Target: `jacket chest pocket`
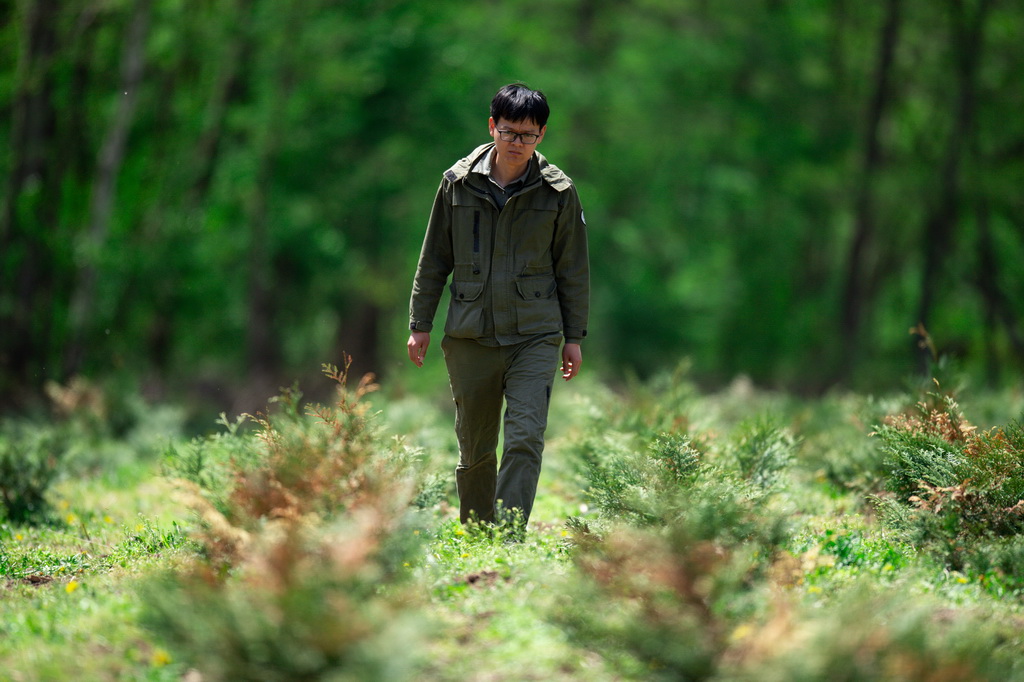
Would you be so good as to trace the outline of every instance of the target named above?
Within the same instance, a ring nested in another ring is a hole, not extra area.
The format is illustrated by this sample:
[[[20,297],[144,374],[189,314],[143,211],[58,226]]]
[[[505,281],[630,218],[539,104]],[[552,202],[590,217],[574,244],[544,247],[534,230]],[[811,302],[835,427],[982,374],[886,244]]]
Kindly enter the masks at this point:
[[[457,204],[453,206],[452,243],[456,265],[472,266],[473,275],[481,275],[481,265],[484,260],[482,255],[490,250],[492,213],[487,207],[476,202],[474,203]]]
[[[562,331],[561,311],[557,294],[557,284],[552,274],[538,275],[521,276],[516,278],[516,288],[518,295],[516,302],[517,329],[520,334],[536,334]]]

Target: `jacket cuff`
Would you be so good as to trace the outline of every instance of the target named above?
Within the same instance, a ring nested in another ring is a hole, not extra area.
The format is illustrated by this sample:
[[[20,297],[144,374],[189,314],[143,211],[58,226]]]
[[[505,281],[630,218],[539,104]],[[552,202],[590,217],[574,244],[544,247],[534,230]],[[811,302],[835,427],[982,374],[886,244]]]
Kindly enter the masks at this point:
[[[433,326],[432,322],[420,321],[415,320],[411,319],[409,327],[411,331],[427,332],[428,333],[432,331]]]
[[[587,330],[574,328],[572,329],[565,329],[563,335],[566,343],[582,344],[583,338],[587,336]]]

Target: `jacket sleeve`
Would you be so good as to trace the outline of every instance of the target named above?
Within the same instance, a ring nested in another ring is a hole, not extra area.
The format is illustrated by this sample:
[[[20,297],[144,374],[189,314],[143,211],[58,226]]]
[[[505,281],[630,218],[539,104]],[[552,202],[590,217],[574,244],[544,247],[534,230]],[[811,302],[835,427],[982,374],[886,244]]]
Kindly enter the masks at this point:
[[[560,204],[552,247],[554,270],[563,323],[563,331],[566,343],[580,343],[587,334],[590,290],[588,242],[582,206],[575,187],[571,186],[560,194]]]
[[[451,233],[451,208],[450,185],[446,180],[442,180],[433,204],[414,279],[410,301],[410,326],[420,331],[432,331],[433,321],[444,287],[453,268],[453,253]]]

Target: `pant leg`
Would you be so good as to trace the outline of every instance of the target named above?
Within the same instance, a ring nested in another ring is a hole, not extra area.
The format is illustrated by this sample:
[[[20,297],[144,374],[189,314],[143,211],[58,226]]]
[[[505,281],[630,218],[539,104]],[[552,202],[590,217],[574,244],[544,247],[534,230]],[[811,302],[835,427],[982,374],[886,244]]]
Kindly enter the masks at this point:
[[[441,343],[448,371],[452,393],[456,408],[455,428],[461,456],[456,471],[456,480],[460,503],[460,519],[464,523],[474,518],[486,522],[494,522],[497,467],[497,449],[503,393],[503,381],[504,365],[500,348],[483,346],[471,340],[452,338],[445,335]]]
[[[506,355],[505,388],[506,409],[504,423],[504,444],[496,491],[497,498],[504,510],[519,509],[524,523],[528,520],[532,509],[540,473],[550,398],[554,377],[558,366],[561,335],[553,335],[538,338],[505,348]]]

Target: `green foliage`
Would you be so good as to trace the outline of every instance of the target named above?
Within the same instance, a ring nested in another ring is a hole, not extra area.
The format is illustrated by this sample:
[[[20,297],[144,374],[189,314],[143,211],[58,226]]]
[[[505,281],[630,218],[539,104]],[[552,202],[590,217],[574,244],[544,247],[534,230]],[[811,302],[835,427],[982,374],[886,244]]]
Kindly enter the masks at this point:
[[[553,617],[578,642],[616,662],[625,650],[632,656],[621,663],[624,673],[631,677],[639,671],[629,669],[632,660],[638,660],[651,679],[709,679],[717,666],[717,659],[722,651],[726,622],[719,614],[719,601],[737,587],[736,568],[729,565],[729,557],[716,549],[712,543],[697,541],[681,532],[670,532],[666,538],[652,532],[620,527],[597,543],[577,552],[573,557],[580,575],[559,603]]]
[[[802,608],[781,607],[758,627],[749,627],[738,637],[728,660],[737,666],[726,673],[726,679],[748,679],[751,675],[761,680],[782,681],[842,680],[849,682],[866,682],[882,679],[905,680],[1020,680],[1023,672],[1014,653],[1018,639],[1011,624],[982,611],[949,609],[923,595],[909,594],[901,586],[877,591],[862,579],[830,608],[823,609],[818,605]]]
[[[731,452],[735,460],[742,478],[762,488],[770,488],[778,482],[780,474],[792,463],[797,444],[795,439],[788,431],[773,423],[767,416],[741,425]]]
[[[958,13],[930,3],[907,11],[891,32],[880,5],[699,3],[517,2],[499,9],[444,0],[388,3],[213,3],[197,8],[176,0],[8,10],[0,27],[0,123],[3,210],[0,219],[0,353],[15,370],[0,377],[0,392],[12,400],[76,369],[94,376],[121,371],[177,393],[260,375],[291,376],[341,348],[364,344],[374,370],[390,369],[413,266],[431,197],[445,168],[486,138],[487,102],[499,85],[522,77],[548,92],[553,112],[542,151],[577,180],[592,228],[594,365],[650,377],[688,356],[702,379],[722,384],[743,373],[759,384],[822,388],[837,380],[879,387],[909,369],[908,310],[921,303],[935,332],[974,375],[1013,386],[1020,361],[1014,321],[1022,316],[1016,263],[1024,259],[1016,198],[1024,176],[1018,148],[1022,10],[1017,3],[983,3]],[[127,63],[137,52],[145,78],[126,84]],[[915,59],[882,60],[886,35],[895,35],[894,53]],[[934,215],[949,219],[948,238],[931,234]],[[115,409],[108,416],[117,432],[128,413]],[[130,26],[145,26],[136,46]]]
[[[896,499],[882,502],[880,508],[889,523],[916,541],[925,544],[950,567],[959,570],[978,562],[977,570],[984,573],[992,563],[991,556],[1006,553],[999,549],[991,552],[985,545],[994,541],[998,547],[1004,545],[999,539],[1018,535],[1024,528],[1024,474],[1019,466],[1024,449],[1024,435],[1019,422],[980,433],[966,421],[951,396],[936,400],[941,409],[922,403],[919,407],[920,416],[895,416],[877,431],[890,458],[889,486]]]
[[[237,469],[252,466],[252,461],[258,458],[258,451],[252,447],[252,439],[238,430],[246,417],[240,417],[233,423],[222,412],[217,423],[224,426],[226,431],[203,437],[196,437],[186,444],[169,443],[164,454],[164,472],[167,476],[194,484],[210,502],[219,513],[226,514],[230,511],[230,498]]]
[[[398,410],[379,392],[370,410],[366,383],[350,391],[334,368],[332,407],[302,405],[297,390],[285,391],[267,411],[242,420],[221,419],[221,433],[192,441],[173,437],[161,478],[155,462],[139,455],[118,477],[91,467],[55,482],[48,493],[54,510],[47,525],[0,523],[0,670],[25,679],[302,679],[584,679],[604,682],[631,680],[1023,680],[1024,534],[1012,530],[1022,434],[1018,423],[979,432],[943,397],[878,427],[920,431],[963,456],[963,474],[979,484],[921,485],[901,495],[867,486],[871,450],[895,463],[884,436],[868,437],[869,416],[895,412],[906,398],[829,397],[820,401],[774,395],[738,385],[726,392],[705,394],[661,380],[614,391],[595,382],[556,392],[553,427],[538,499],[529,527],[461,525],[444,499],[450,478],[451,417],[406,394]],[[95,445],[108,452],[161,440],[131,427],[117,440],[99,423]],[[858,448],[864,457],[850,478],[821,476],[829,461]],[[405,426],[397,437],[380,421],[391,414]],[[863,505],[867,492],[876,492],[877,515]],[[171,499],[170,480],[178,481],[183,497]],[[485,650],[487,664],[465,653]]]
[[[406,609],[416,599],[402,589],[404,569],[418,548],[420,536],[410,509],[414,496],[410,460],[389,453],[362,397],[376,387],[364,380],[353,392],[346,387],[347,370],[325,365],[324,372],[338,386],[334,407],[313,405],[300,412],[298,392],[288,391],[277,399],[277,412],[249,417],[259,426],[253,434],[240,434],[236,424],[227,424],[227,436],[199,442],[172,461],[168,471],[184,474],[199,493],[191,501],[203,521],[197,536],[206,559],[187,572],[166,576],[147,589],[147,622],[181,657],[202,669],[211,679],[405,679],[410,677],[419,630],[417,613]],[[206,497],[225,481],[230,483],[224,494]],[[250,452],[240,456],[223,456],[238,447]],[[394,651],[393,641],[405,642],[401,652]]]
[[[700,540],[717,540],[732,543],[755,539],[772,544],[779,540],[785,522],[780,514],[769,509],[775,476],[791,459],[792,436],[773,428],[768,431],[756,431],[759,440],[754,444],[745,430],[737,439],[742,456],[730,448],[729,455],[737,459],[727,461],[725,453],[702,452],[693,447],[691,440],[685,436],[664,434],[656,437],[645,453],[631,452],[625,435],[607,431],[583,439],[571,450],[580,463],[587,483],[587,496],[604,516],[647,526],[679,525]],[[744,470],[741,457],[749,457],[751,466]]]
[[[204,677],[215,680],[246,679],[271,680],[320,679],[380,680],[409,679],[422,633],[419,614],[411,608],[416,598],[401,589],[395,573],[380,563],[378,530],[357,522],[334,524],[327,533],[288,527],[283,535],[250,552],[229,580],[217,580],[201,572],[182,576],[168,575],[146,587],[146,621],[178,655],[203,671]],[[381,591],[382,580],[389,585],[386,594]]]
[[[635,675],[638,660],[644,675],[660,679],[712,679],[718,671],[738,614],[747,612],[751,586],[764,578],[788,535],[788,519],[783,507],[773,504],[782,472],[794,462],[796,438],[766,418],[740,423],[727,441],[666,432],[652,436],[645,450],[636,446],[641,439],[612,429],[645,416],[620,409],[603,418],[594,418],[585,435],[568,450],[580,464],[589,496],[601,514],[595,525],[578,516],[567,523],[579,577],[551,617],[577,641],[603,654],[626,675]],[[587,607],[595,603],[606,605],[601,610]]]
[[[24,423],[17,424],[11,422],[0,425],[0,517],[17,524],[28,523],[41,523],[47,519],[50,508],[46,493],[63,471],[68,444],[64,433],[59,429]]]
[[[347,369],[324,365],[324,372],[336,386],[336,406],[328,407],[317,404],[301,408],[301,392],[290,390],[270,401],[279,408],[271,414],[243,415],[258,426],[254,432],[241,432],[242,418],[231,424],[222,414],[220,421],[228,431],[194,441],[186,448],[169,447],[165,466],[167,474],[180,480],[203,499],[193,501],[201,508],[206,508],[206,523],[214,532],[222,517],[229,535],[259,530],[264,522],[275,519],[296,519],[312,515],[328,519],[351,512],[365,502],[380,499],[385,488],[396,495],[391,502],[399,509],[406,495],[395,485],[409,486],[406,470],[410,464],[400,453],[381,448],[369,406],[362,398],[377,387],[365,379],[352,391],[347,386]]]
[[[879,422],[896,408],[876,398],[852,394],[824,396],[818,400],[806,402],[793,418],[801,434],[800,463],[820,481],[828,484],[838,492],[853,491],[863,495],[876,493],[883,489],[887,475],[886,456],[878,441],[865,437],[866,425]]]
[[[678,434],[664,434],[658,436],[650,447],[650,453],[652,458],[665,468],[670,476],[675,478],[682,484],[697,474],[700,463],[700,452],[692,446],[690,439]]]

